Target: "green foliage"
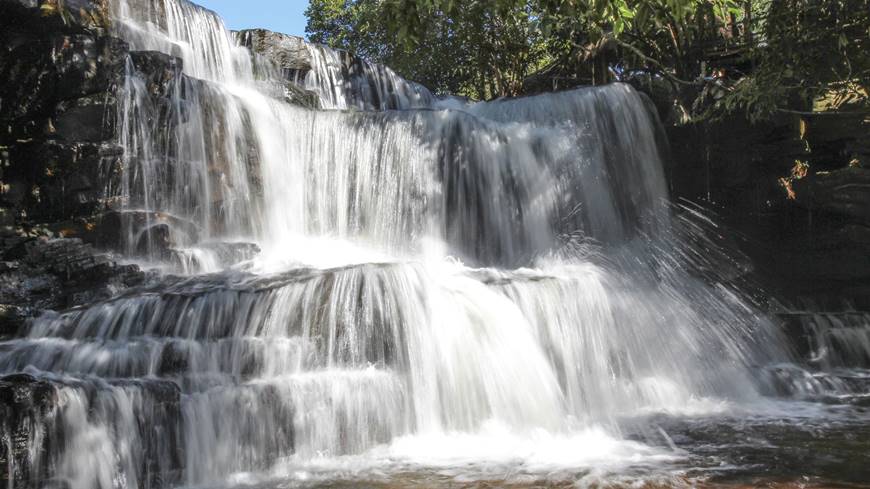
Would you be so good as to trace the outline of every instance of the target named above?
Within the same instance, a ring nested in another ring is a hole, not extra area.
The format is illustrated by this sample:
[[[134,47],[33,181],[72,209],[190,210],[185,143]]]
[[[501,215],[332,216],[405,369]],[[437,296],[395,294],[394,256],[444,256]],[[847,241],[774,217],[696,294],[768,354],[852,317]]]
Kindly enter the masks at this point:
[[[312,0],[307,13],[309,21],[306,29],[312,41],[352,51],[371,60],[388,64],[405,76],[420,82],[439,92],[462,94],[478,98],[519,94],[524,78],[538,67],[545,58],[534,13],[527,2],[514,1],[508,6],[502,1],[474,1],[463,3],[461,9],[458,2],[433,0],[417,2],[401,2],[394,0]]]
[[[608,66],[625,73],[639,70],[669,81],[683,97],[703,99],[705,79],[716,73],[720,90],[728,93],[695,115],[744,110],[757,119],[787,107],[811,111],[814,101],[831,98],[833,107],[844,101],[866,103],[870,74],[870,0],[463,0],[312,0],[308,13],[310,38],[393,66],[400,73],[440,91],[484,98],[521,94],[532,77],[560,77],[579,82],[605,82],[609,79]],[[697,100],[684,100],[686,106],[698,106]]]
[[[311,0],[306,13],[308,20],[306,31],[311,41],[327,45],[334,48],[348,50],[366,58],[379,59],[387,56],[391,48],[385,25],[382,21],[380,2],[376,0]]]
[[[858,111],[870,109],[868,94],[870,87],[870,0],[777,0],[758,3],[760,40],[751,55],[756,66],[752,73],[736,85],[732,95],[722,102],[725,110],[745,110],[754,118],[762,118],[785,108],[809,111],[821,104],[819,108]]]

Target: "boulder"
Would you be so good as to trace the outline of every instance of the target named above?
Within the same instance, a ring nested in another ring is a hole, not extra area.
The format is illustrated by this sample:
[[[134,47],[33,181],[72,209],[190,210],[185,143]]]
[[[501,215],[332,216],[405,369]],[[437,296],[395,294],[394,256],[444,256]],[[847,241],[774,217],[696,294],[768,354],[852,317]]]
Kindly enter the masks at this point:
[[[143,255],[169,257],[171,248],[181,243],[188,242],[197,242],[201,232],[194,223],[168,214],[146,211],[110,211],[102,214],[97,221],[94,230],[87,238],[97,246],[118,251],[128,251],[125,246],[132,245],[135,252]]]
[[[263,56],[284,71],[285,76],[291,78],[295,75],[303,75],[311,69],[311,59],[306,42],[303,38],[270,31],[263,29],[241,30],[235,33],[238,42],[255,53]]]
[[[301,87],[306,75],[311,69],[311,57],[307,47],[307,43],[303,38],[270,31],[263,29],[240,30],[234,34],[240,45],[247,47],[255,58],[255,67],[262,67],[264,62],[269,63],[279,70],[287,82],[284,87],[285,99],[290,103],[311,108],[319,108],[319,99],[316,94]]]
[[[137,253],[143,256],[151,256],[168,257],[174,243],[172,228],[166,223],[158,223],[146,227],[137,233],[137,236],[135,248]]]

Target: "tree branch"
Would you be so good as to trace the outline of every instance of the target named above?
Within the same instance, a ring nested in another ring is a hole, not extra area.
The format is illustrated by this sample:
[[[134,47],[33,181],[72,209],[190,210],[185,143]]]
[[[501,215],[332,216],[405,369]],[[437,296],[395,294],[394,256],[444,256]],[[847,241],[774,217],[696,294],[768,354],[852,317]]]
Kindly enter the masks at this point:
[[[611,36],[611,39],[620,46],[629,50],[637,56],[654,65],[658,68],[660,73],[667,78],[672,81],[679,84],[689,86],[696,86],[694,82],[683,80],[668,72],[665,66],[657,60],[646,55],[636,47]]]

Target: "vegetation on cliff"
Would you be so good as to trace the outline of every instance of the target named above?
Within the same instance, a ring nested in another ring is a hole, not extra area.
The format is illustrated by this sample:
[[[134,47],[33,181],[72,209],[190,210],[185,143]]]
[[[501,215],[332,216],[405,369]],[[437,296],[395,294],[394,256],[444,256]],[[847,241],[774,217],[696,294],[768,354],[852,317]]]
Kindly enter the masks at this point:
[[[669,85],[690,118],[743,110],[756,119],[784,110],[810,111],[814,108],[867,112],[870,76],[870,0],[477,0],[469,2],[450,0],[313,0],[308,10],[308,34],[313,41],[348,50],[389,65],[408,78],[417,80],[436,90],[482,99],[517,95],[584,84],[645,77]]]

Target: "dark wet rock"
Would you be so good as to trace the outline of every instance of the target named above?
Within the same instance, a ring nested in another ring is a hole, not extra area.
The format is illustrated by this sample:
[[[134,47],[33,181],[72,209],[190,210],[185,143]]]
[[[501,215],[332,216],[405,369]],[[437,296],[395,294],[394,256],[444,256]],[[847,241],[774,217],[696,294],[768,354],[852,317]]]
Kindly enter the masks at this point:
[[[173,343],[169,343],[162,350],[157,371],[157,375],[162,377],[181,374],[190,368],[190,364],[189,360],[190,356],[189,351]]]
[[[98,37],[88,34],[65,35],[57,34],[53,36],[10,39],[8,33],[1,40],[5,49],[0,50],[0,100],[5,101],[0,108],[0,122],[4,123],[2,136],[17,139],[52,135],[50,122],[62,101],[67,104],[76,99],[110,92],[123,73],[126,45],[123,41],[110,37]]]
[[[168,214],[148,211],[109,211],[100,216],[90,237],[92,242],[100,247],[120,251],[126,251],[124,248],[127,243],[132,243],[135,247],[134,251],[143,254],[156,253],[162,255],[168,255],[171,248],[181,242],[195,242],[199,240],[200,231],[194,223]]]
[[[126,235],[128,223],[131,218],[125,212],[115,211],[110,211],[102,214],[96,219],[93,231],[89,236],[93,243],[102,248],[121,251],[126,243]]]
[[[261,29],[251,29],[237,32],[236,37],[240,44],[272,61],[279,68],[284,70],[285,76],[291,77],[299,74],[303,75],[311,69],[311,58],[307,48],[306,42],[303,38]]]
[[[38,15],[44,18],[46,26],[55,30],[90,30],[101,31],[109,28],[109,1],[103,0],[3,0],[3,8],[12,13],[23,13],[27,15]]]
[[[23,328],[26,323],[27,317],[26,311],[22,308],[16,305],[0,304],[0,341],[4,341],[17,335]]]
[[[870,225],[870,169],[855,167],[850,167],[828,172],[817,173],[798,180],[793,185],[796,196],[796,202],[809,208],[841,215],[859,222],[864,225]],[[857,241],[865,241],[867,237],[867,226],[852,226],[852,237]]]
[[[866,282],[870,276],[870,247],[841,239],[836,234],[827,237],[798,239],[780,245],[778,249],[771,252],[767,265],[776,269],[781,277],[795,281],[794,285],[802,285],[813,291],[836,294],[836,288],[847,287],[852,288]],[[856,292],[862,293],[860,289],[856,287]]]
[[[814,304],[801,310],[782,312],[778,314],[792,350],[806,365],[829,372],[844,368],[870,368],[870,342],[870,313],[856,310],[851,308],[845,309],[834,304]],[[867,388],[855,392],[870,392],[870,377],[866,377]]]
[[[153,255],[166,256],[174,244],[172,229],[169,224],[163,223],[159,223],[146,227],[136,234],[136,252],[145,256]]]
[[[89,215],[100,206],[117,177],[122,151],[114,142],[114,97],[107,94],[60,103],[55,121],[50,124],[50,137],[17,139],[4,147],[2,181],[3,185],[0,191],[0,204],[14,210],[16,217],[46,221]]]
[[[12,425],[28,412],[43,414],[50,408],[51,403],[55,402],[55,390],[48,382],[42,381],[28,374],[17,374],[0,377],[0,409],[15,408],[10,412],[4,413],[3,420]]]
[[[51,239],[43,238],[8,239],[9,246],[3,250],[4,267],[0,274],[0,337],[13,335],[24,330],[27,320],[38,315],[44,310],[61,310],[109,298],[125,288],[140,284],[145,280],[145,275],[137,266],[118,264],[111,255],[100,251],[79,239],[62,238]]]
[[[870,281],[870,170],[855,167],[817,173],[795,181],[793,185],[795,196],[792,205],[800,207],[806,219],[799,228],[801,232],[794,233],[780,243],[775,253],[771,253],[770,263],[782,269],[782,275],[822,288],[830,288],[833,282],[839,282],[841,286],[857,287]]]
[[[37,310],[56,307],[60,305],[58,298],[62,295],[61,286],[62,281],[57,277],[41,269],[30,267],[25,261],[20,261],[15,269],[0,274],[0,302],[15,308],[14,313],[8,316],[9,328],[20,330],[26,319],[34,314]]]
[[[133,430],[141,445],[142,457],[136,459],[137,467],[132,467],[142,487],[170,487],[175,485],[184,459],[183,444],[179,437],[181,420],[181,393],[177,385],[171,381],[153,380],[84,381],[34,377],[28,373],[0,377],[0,434],[4,439],[0,446],[0,462],[5,470],[0,473],[0,482],[17,488],[44,487],[64,487],[64,481],[52,479],[60,456],[65,452],[66,437],[72,436],[63,418],[69,402],[78,403],[94,418],[116,430]],[[133,415],[132,424],[124,422],[123,415],[127,409]],[[132,433],[118,433],[119,436],[130,436]],[[114,399],[125,399],[117,404]]]
[[[65,142],[49,140],[45,141],[31,141],[12,145],[9,149],[11,162],[4,172],[3,179],[5,186],[0,194],[0,203],[17,210],[17,214],[32,220],[50,221],[90,215],[104,203],[108,189],[117,184],[122,151],[115,143],[85,142]]]
[[[754,264],[755,276],[769,291],[781,294],[790,302],[806,298],[826,301],[832,297],[863,304],[870,302],[870,199],[868,170],[861,167],[862,161],[870,161],[870,122],[852,117],[826,116],[801,116],[784,113],[767,120],[751,122],[737,115],[722,120],[668,126],[667,131],[673,157],[668,172],[674,197],[687,199],[713,209]],[[807,176],[792,180],[793,199],[783,184],[783,178],[790,178],[799,163],[806,166]]]
[[[62,2],[43,0],[7,0],[0,3],[0,165],[0,205],[5,213],[21,223],[58,221],[90,215],[103,204],[107,189],[113,185],[121,152],[115,144],[116,89],[123,77],[128,48],[124,41],[107,35],[107,2],[100,0],[69,0]]]
[[[115,133],[117,108],[117,102],[113,94],[108,92],[98,94],[62,102],[56,107],[55,117],[52,122],[54,135],[68,141],[92,142],[96,143],[110,140],[116,137]]]
[[[84,278],[83,274],[89,274],[108,262],[108,256],[98,253],[90,246],[77,239],[57,239],[55,240],[33,240],[27,244],[27,261],[34,264],[39,264],[50,273],[70,279],[74,276],[78,279]]]
[[[183,65],[183,59],[155,51],[132,51],[129,56],[136,74],[144,81],[149,94],[164,97],[169,96],[174,85],[182,75]]]
[[[31,481],[45,476],[45,467],[34,463],[33,453],[40,453],[46,449],[48,441],[47,432],[52,412],[57,406],[57,390],[50,384],[25,373],[0,377],[0,435],[3,439],[0,445],[0,464],[5,470],[1,472],[0,483],[12,487],[30,487]]]
[[[79,98],[110,93],[123,72],[126,44],[117,39],[109,37],[96,38],[85,33],[73,36],[59,35],[53,38],[32,39],[25,41],[22,46],[7,46],[0,54],[0,75],[4,76],[0,87],[0,99],[16,103],[4,103],[0,110],[0,119],[4,124],[2,136],[10,138],[47,137],[53,135],[51,120],[59,110],[59,104],[74,105],[73,101]]]
[[[285,86],[285,100],[289,103],[304,107],[316,109],[320,107],[320,99],[315,93],[301,88],[299,84],[295,83],[287,83]]]

